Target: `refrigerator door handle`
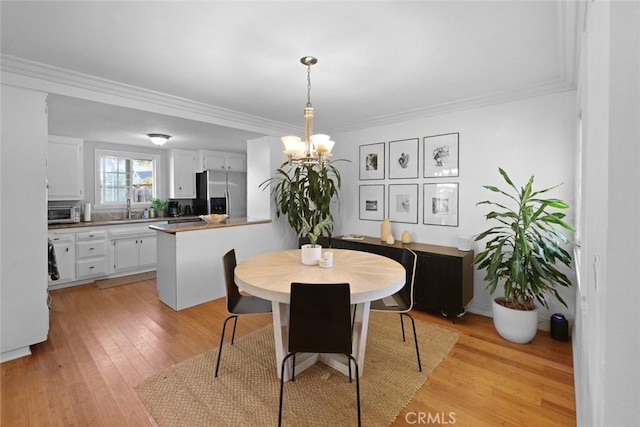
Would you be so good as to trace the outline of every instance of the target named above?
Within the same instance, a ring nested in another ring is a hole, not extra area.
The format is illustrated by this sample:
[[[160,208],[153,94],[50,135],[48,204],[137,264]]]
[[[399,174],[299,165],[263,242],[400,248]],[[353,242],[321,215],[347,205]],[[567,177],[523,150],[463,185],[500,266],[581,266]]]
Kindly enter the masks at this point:
[[[230,212],[231,199],[231,195],[229,189],[225,190],[226,196],[226,213],[230,218],[229,210]]]

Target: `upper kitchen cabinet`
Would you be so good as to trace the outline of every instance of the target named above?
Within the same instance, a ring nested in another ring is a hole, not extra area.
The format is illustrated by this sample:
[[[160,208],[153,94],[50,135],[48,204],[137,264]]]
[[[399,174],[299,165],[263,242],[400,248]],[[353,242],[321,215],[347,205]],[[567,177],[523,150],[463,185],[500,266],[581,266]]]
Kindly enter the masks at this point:
[[[169,198],[180,199],[196,198],[195,176],[197,165],[198,153],[195,151],[174,149],[169,151],[170,177],[170,181]]]
[[[238,153],[232,153],[204,150],[199,151],[199,155],[201,162],[201,170],[229,171],[246,172],[246,156]]]
[[[80,200],[84,199],[84,178],[83,139],[49,135],[48,140],[47,165],[46,171],[48,184],[48,200],[52,201],[65,200]]]

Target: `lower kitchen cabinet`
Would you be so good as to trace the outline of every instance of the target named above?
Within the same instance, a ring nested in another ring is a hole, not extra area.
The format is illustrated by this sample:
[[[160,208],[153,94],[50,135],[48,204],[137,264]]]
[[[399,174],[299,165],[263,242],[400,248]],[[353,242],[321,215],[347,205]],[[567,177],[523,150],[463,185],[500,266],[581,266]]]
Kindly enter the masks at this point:
[[[113,240],[114,250],[114,271],[117,272],[139,269],[150,266],[155,265],[157,256],[156,253],[156,241],[157,239],[155,235],[147,235],[138,237]]]
[[[473,297],[473,268],[472,263],[474,256],[473,251],[461,251],[456,248],[418,243],[403,244],[399,241],[391,245],[381,242],[379,238],[366,237],[362,240],[347,240],[339,237],[331,238],[331,247],[371,252],[388,257],[400,262],[403,248],[412,249],[417,255],[417,260],[414,290],[414,304],[415,308],[430,312],[437,313],[452,318],[454,322],[457,318],[465,313],[465,308]]]
[[[59,275],[59,279],[54,281],[49,278],[49,286],[70,282],[76,280],[76,266],[75,243],[75,233],[65,234],[49,233],[49,238],[53,244],[57,267]]]
[[[77,280],[106,275],[107,269],[106,239],[107,235],[106,231],[98,231],[93,230],[76,233],[76,254]]]
[[[111,226],[107,225],[103,226],[58,228],[49,231],[48,236],[54,246],[60,279],[55,281],[49,280],[49,286],[55,289],[79,284],[90,283],[95,279],[109,277],[113,275],[121,276],[155,269],[157,260],[156,241],[156,231],[149,229],[150,225],[158,223],[145,223],[143,224],[126,224]]]

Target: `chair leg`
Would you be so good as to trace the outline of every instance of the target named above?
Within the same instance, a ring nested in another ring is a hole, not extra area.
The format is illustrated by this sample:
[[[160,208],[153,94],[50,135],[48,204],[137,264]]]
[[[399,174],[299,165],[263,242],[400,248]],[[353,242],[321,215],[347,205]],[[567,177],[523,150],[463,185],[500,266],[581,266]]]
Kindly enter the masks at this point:
[[[237,323],[237,315],[231,315],[226,318],[223,324],[222,332],[221,336],[216,365],[215,373],[215,377],[219,376],[218,375],[219,366],[220,362],[226,328],[227,323],[230,319],[234,318],[234,328],[233,332],[235,335],[235,326]],[[232,337],[232,344],[233,342],[233,335]]]
[[[402,332],[403,342],[406,341],[405,336],[405,332],[403,320],[402,314],[404,313],[400,313],[400,318],[401,328]]]
[[[421,362],[418,343],[416,330],[415,326],[415,322],[412,316],[408,313],[403,313],[401,314],[405,315],[410,318],[411,322],[412,322],[414,338],[418,363],[419,370],[421,373],[422,369],[421,366]]]
[[[291,381],[295,381],[295,375],[296,357],[296,353],[293,353],[292,362],[292,372]]]
[[[355,366],[356,388],[357,409],[358,423],[358,427],[361,427],[361,415],[360,398],[359,375],[359,371],[358,364],[355,358],[351,355],[347,355],[349,359],[349,363],[351,366],[351,362],[352,360]]]
[[[234,343],[235,334],[236,330],[238,316],[237,315],[233,316],[235,317],[234,321],[234,325],[232,333],[231,345],[235,344]]]
[[[295,353],[290,353],[283,359],[281,367],[280,388],[279,409],[278,422],[278,426],[280,427],[282,424],[283,398],[284,383],[285,371],[285,367],[287,359],[293,356],[295,359]]]

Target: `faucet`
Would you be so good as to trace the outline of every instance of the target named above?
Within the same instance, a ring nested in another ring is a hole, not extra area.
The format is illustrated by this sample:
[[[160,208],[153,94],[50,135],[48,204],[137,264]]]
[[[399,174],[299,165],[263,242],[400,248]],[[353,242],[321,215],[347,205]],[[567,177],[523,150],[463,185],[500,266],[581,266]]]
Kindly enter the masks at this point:
[[[126,213],[127,219],[132,219],[131,205],[131,201],[130,197],[127,197],[126,206]]]

